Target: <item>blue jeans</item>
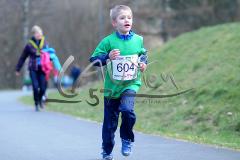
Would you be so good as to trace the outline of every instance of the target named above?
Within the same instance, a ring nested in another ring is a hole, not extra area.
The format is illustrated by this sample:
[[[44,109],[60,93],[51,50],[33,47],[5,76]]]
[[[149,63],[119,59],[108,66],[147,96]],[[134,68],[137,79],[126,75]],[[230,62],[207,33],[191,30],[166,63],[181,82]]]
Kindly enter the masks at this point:
[[[134,101],[136,92],[130,89],[126,90],[122,93],[120,98],[116,99],[110,99],[105,97],[104,100],[104,118],[102,132],[102,139],[103,141],[102,146],[104,150],[109,155],[112,151],[115,143],[114,139],[115,135],[115,132],[118,126],[118,120],[119,114],[121,111],[122,124],[121,122],[120,131],[120,137],[125,140],[129,140],[134,143],[134,138],[133,127],[136,121],[136,117],[134,111]]]
[[[42,99],[42,97],[45,93],[47,86],[47,82],[45,78],[45,74],[40,68],[39,66],[39,69],[37,71],[33,70],[30,70],[30,75],[32,82],[33,93],[35,105],[41,104],[40,103]]]

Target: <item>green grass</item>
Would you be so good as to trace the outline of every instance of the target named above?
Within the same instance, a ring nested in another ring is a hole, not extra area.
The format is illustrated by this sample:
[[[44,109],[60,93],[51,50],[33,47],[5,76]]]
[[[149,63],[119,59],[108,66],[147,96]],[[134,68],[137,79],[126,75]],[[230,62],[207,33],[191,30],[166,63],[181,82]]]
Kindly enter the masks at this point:
[[[155,49],[149,53],[150,58],[148,62],[159,61],[150,65],[144,76],[151,77],[151,75],[157,75],[157,79],[154,83],[160,86],[155,89],[145,85],[142,86],[140,93],[155,94],[164,94],[173,93],[187,89],[194,88],[191,92],[179,96],[163,99],[153,99],[149,103],[149,99],[137,98],[135,107],[137,115],[137,122],[134,129],[142,132],[189,140],[196,142],[203,143],[212,144],[236,149],[240,149],[240,76],[240,23],[228,24],[205,28],[184,34],[170,41],[161,48]],[[84,100],[94,101],[89,98],[88,91],[90,86],[86,86],[79,91],[79,95],[75,99],[82,99],[83,102],[76,104],[61,104],[49,103],[47,108],[52,111],[61,112],[84,118],[101,122],[103,117],[103,97],[99,90],[102,87],[100,83],[95,83],[90,87],[98,89],[98,94],[100,101],[100,105],[93,107],[89,106]],[[166,83],[161,77],[161,73],[168,74],[172,73],[179,89],[176,89],[169,79]],[[50,98],[59,98],[63,99],[58,93],[50,94]],[[30,97],[23,97],[22,100],[28,103],[32,103]]]

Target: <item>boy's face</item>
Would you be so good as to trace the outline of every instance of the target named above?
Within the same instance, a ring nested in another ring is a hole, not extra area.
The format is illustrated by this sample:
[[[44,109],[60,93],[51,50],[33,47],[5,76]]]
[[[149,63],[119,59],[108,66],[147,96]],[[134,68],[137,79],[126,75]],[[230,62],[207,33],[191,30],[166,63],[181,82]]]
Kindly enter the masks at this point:
[[[117,17],[115,21],[114,19],[112,22],[113,27],[117,29],[117,31],[121,33],[122,34],[128,34],[132,27],[132,13],[130,11],[126,10],[122,10]]]

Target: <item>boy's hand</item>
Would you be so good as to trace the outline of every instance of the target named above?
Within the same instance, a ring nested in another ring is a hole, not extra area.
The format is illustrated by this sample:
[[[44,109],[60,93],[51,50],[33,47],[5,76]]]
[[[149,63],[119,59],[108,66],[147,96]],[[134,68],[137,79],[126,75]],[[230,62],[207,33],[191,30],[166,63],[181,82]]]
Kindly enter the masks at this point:
[[[116,59],[116,57],[120,55],[120,53],[119,49],[114,49],[109,53],[109,57],[111,61],[112,60]]]
[[[147,66],[145,63],[141,63],[139,64],[140,66],[140,71],[143,72],[146,70]]]

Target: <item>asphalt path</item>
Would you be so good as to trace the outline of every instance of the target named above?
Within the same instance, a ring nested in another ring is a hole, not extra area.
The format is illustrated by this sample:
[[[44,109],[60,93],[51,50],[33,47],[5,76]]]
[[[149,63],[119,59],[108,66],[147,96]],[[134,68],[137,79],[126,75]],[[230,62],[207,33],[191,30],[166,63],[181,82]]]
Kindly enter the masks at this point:
[[[26,93],[19,91],[0,91],[0,98],[1,102],[0,107],[0,160],[97,160],[101,158],[101,124],[96,123],[83,120],[74,117],[56,113],[44,111],[40,112],[35,112],[33,107],[27,106],[19,102],[18,98]],[[113,153],[115,160],[199,160],[240,160],[240,152],[228,149],[220,148],[207,145],[197,144],[166,138],[138,133],[136,133],[136,141],[134,144],[132,156],[126,158],[122,156],[120,152],[121,145],[118,131],[115,138],[116,140],[116,145]]]

